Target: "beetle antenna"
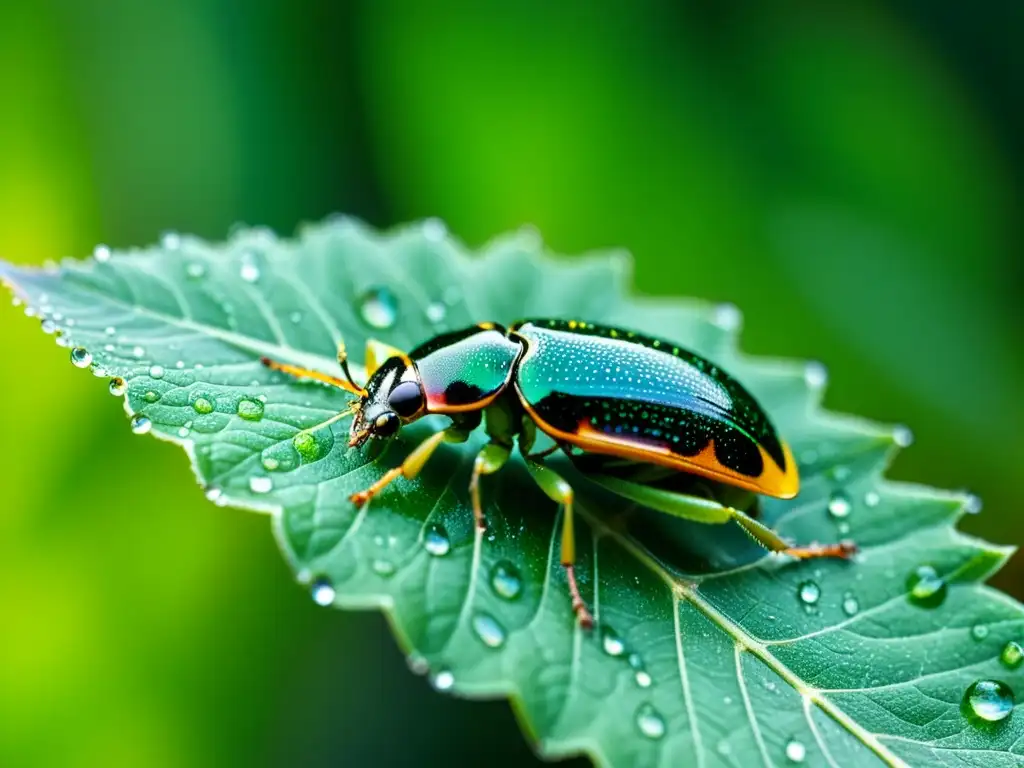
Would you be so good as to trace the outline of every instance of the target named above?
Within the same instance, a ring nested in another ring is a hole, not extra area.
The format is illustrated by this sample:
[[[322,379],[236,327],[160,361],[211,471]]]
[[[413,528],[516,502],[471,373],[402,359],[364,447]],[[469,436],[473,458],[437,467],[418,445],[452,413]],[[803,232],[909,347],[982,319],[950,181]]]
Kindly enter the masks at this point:
[[[353,387],[353,392],[361,397],[366,397],[366,392],[365,388],[356,384],[349,367],[347,352],[344,341],[340,341],[338,347],[337,360],[348,382]]]

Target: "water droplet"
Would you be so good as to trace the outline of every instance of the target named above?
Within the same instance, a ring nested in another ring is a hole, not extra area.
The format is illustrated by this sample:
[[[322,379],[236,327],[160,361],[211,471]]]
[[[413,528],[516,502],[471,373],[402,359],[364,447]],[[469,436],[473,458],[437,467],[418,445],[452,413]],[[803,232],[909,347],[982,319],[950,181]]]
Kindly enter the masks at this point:
[[[451,548],[451,544],[444,527],[438,524],[433,524],[427,531],[424,540],[424,546],[429,554],[440,557],[448,554]]]
[[[245,398],[239,402],[237,409],[237,414],[243,419],[250,421],[258,421],[263,417],[264,411],[264,406],[262,401]]]
[[[145,351],[143,347],[139,346],[134,346],[131,352],[133,357],[140,359],[145,356]]]
[[[70,357],[72,364],[79,368],[87,368],[92,362],[92,355],[84,347],[76,347],[71,350]]]
[[[165,374],[165,370],[162,366],[158,365],[153,365],[149,370],[149,376],[154,379],[162,379]]]
[[[200,279],[206,275],[206,266],[201,262],[194,261],[188,263],[185,268],[187,277],[191,279]]]
[[[251,262],[247,261],[242,264],[239,274],[242,280],[251,284],[258,282],[260,275],[260,271],[257,265]]]
[[[261,464],[266,471],[270,472],[278,470],[280,466],[279,460],[270,456],[263,456],[261,460]]]
[[[728,741],[724,740],[720,740],[716,746],[716,751],[721,755],[726,756],[731,753],[731,746]]]
[[[602,648],[608,655],[616,657],[621,656],[625,651],[625,645],[623,640],[609,627],[604,627],[602,631]]]
[[[1024,662],[1024,647],[1019,642],[1011,641],[1004,646],[1000,655],[1000,660],[1003,665],[1012,670],[1019,669]]]
[[[123,378],[115,377],[110,379],[108,386],[108,390],[112,396],[123,396],[126,390],[126,383]]]
[[[172,231],[167,231],[161,237],[161,246],[167,250],[177,250],[181,244],[181,239],[179,234]]]
[[[852,505],[848,496],[844,493],[840,491],[836,491],[831,496],[828,503],[828,512],[834,518],[840,519],[848,516],[852,509]]]
[[[210,414],[214,409],[214,405],[210,400],[203,396],[199,396],[193,401],[192,406],[195,411],[200,414]]]
[[[273,483],[271,477],[259,476],[249,478],[249,488],[253,493],[262,494],[272,491]]]
[[[491,615],[484,613],[477,613],[474,617],[472,623],[475,632],[482,642],[489,647],[494,648],[500,647],[504,642],[506,637],[505,631],[497,621]]]
[[[827,382],[827,368],[820,362],[812,361],[805,364],[804,375],[805,383],[810,387],[815,389],[823,387]]]
[[[935,608],[942,604],[946,596],[948,589],[946,582],[931,565],[922,565],[917,568],[908,576],[906,584],[911,602],[919,606],[927,608]]]
[[[512,600],[518,597],[521,593],[523,585],[521,576],[516,566],[506,559],[495,564],[490,573],[490,582],[495,592],[505,599]]]
[[[635,680],[638,686],[642,688],[648,688],[652,683],[652,679],[649,673],[645,670],[641,656],[635,652],[629,655],[628,662],[635,672]]]
[[[868,491],[864,497],[864,502],[867,507],[872,508],[877,506],[880,502],[880,496],[877,492],[873,491]]]
[[[983,624],[976,624],[971,629],[971,635],[974,640],[981,641],[988,637],[990,631],[988,626]]]
[[[859,610],[859,602],[855,596],[852,593],[848,592],[844,596],[842,606],[844,613],[848,616],[854,616]]]
[[[428,320],[433,323],[438,324],[442,323],[445,319],[447,311],[447,308],[445,304],[441,302],[431,302],[426,308],[426,315]]]
[[[302,313],[298,311],[293,311],[289,316],[290,322],[294,324],[298,324],[302,321],[303,317]]]
[[[394,564],[388,560],[376,559],[372,564],[373,571],[382,577],[389,577],[393,575],[396,569]]]
[[[112,254],[110,249],[107,245],[100,244],[95,247],[93,254],[94,259],[98,262],[103,263],[108,262]]]
[[[785,746],[785,753],[788,760],[794,763],[802,763],[806,757],[806,748],[803,743],[795,739],[790,739]]]
[[[190,433],[190,428],[186,426],[183,426],[179,428],[177,433],[180,438],[187,438]]]
[[[731,303],[720,303],[713,309],[712,322],[720,328],[727,331],[735,331],[740,327],[742,320],[742,315],[737,306]]]
[[[40,323],[42,331],[47,334],[52,334],[57,330],[57,326],[52,320],[44,318]]]
[[[311,595],[315,603],[324,607],[332,605],[336,597],[336,591],[330,581],[325,578],[321,577],[312,582],[311,589]]]
[[[815,605],[819,600],[821,595],[821,591],[819,586],[816,582],[808,580],[801,583],[798,587],[798,596],[800,601],[808,606]]]
[[[434,689],[442,692],[450,690],[454,687],[455,679],[453,673],[445,668],[441,668],[431,679],[431,684]]]
[[[970,714],[989,722],[997,722],[1006,718],[1012,711],[1015,705],[1015,698],[1012,690],[1005,682],[993,680],[978,680],[970,685],[965,692],[963,701]]]
[[[637,709],[635,718],[637,725],[644,736],[653,739],[659,739],[664,736],[666,728],[665,723],[662,717],[654,707],[648,703],[644,703]]]
[[[144,394],[143,399],[149,403],[153,403],[160,399],[160,397],[158,393],[152,390],[149,390]]]
[[[432,217],[424,220],[422,223],[422,233],[427,240],[434,242],[438,242],[444,239],[447,234],[447,227],[443,221],[437,218]]]
[[[304,461],[309,462],[317,460],[320,456],[320,446],[316,437],[312,433],[305,431],[297,433],[292,440],[292,444]]]
[[[222,501],[223,493],[221,489],[215,487],[211,487],[206,490],[205,496],[208,500],[215,503],[219,503]]]
[[[114,336],[117,332],[115,326],[107,326],[104,331],[105,335],[110,336]]]
[[[830,468],[828,473],[832,480],[838,483],[844,483],[851,477],[852,471],[847,465],[837,465]]]
[[[968,514],[978,514],[982,511],[983,503],[980,497],[974,494],[970,494],[965,498],[963,510]]]
[[[130,424],[131,430],[136,434],[146,434],[152,429],[152,422],[148,417],[141,415],[136,415],[132,417]]]
[[[895,427],[892,434],[893,440],[897,446],[905,448],[912,445],[914,438],[913,433],[910,428],[904,425],[900,425]]]
[[[384,287],[377,287],[365,292],[359,302],[360,316],[366,324],[375,329],[391,329],[397,321],[398,307],[398,301],[394,294],[388,289]]]

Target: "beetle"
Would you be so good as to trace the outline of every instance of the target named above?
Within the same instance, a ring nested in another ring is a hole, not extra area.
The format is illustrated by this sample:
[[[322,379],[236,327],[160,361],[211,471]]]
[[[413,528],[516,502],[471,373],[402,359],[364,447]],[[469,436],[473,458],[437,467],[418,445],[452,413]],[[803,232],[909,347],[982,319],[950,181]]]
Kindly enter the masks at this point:
[[[737,380],[708,360],[672,342],[620,328],[576,320],[530,319],[505,327],[489,321],[436,336],[407,353],[371,340],[367,347],[367,383],[360,387],[351,375],[343,344],[337,355],[344,378],[263,358],[262,363],[275,370],[339,387],[356,396],[348,408],[324,424],[352,415],[348,446],[359,448],[369,439],[391,439],[405,426],[429,414],[445,414],[452,422],[420,443],[399,465],[350,498],[358,506],[368,503],[398,477],[414,478],[442,442],[464,442],[482,423],[490,440],[475,456],[468,489],[477,528],[486,529],[480,490],[481,477],[499,471],[517,445],[529,473],[547,496],[562,505],[561,562],[565,569],[573,611],[581,625],[589,629],[594,621],[581,595],[576,578],[572,486],[542,460],[561,448],[584,473],[615,493],[660,512],[705,523],[735,522],[766,549],[799,558],[850,557],[856,547],[848,541],[830,545],[793,546],[749,512],[757,494],[786,499],[798,495],[799,470],[789,449],[758,402]],[[681,473],[698,482],[684,493],[657,484]],[[538,429],[554,442],[546,450],[534,451]]]

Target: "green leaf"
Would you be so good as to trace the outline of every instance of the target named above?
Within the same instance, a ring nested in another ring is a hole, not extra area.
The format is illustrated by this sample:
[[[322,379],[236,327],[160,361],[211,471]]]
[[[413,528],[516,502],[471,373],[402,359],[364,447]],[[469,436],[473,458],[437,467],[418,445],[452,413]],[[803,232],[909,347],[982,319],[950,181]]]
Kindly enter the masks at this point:
[[[499,238],[474,257],[449,238],[437,221],[383,235],[343,218],[305,229],[297,241],[282,241],[263,230],[238,231],[224,246],[170,234],[156,248],[109,255],[39,271],[2,265],[0,272],[79,366],[126,381],[124,400],[134,428],[183,445],[208,496],[219,504],[268,511],[286,558],[317,600],[345,608],[383,607],[415,671],[429,673],[436,688],[470,697],[509,696],[529,737],[547,757],[583,752],[609,765],[878,765],[1020,765],[1024,755],[1024,719],[1017,711],[996,724],[969,717],[963,694],[978,679],[996,679],[1024,691],[1024,670],[999,662],[1003,647],[1024,637],[1024,609],[983,584],[1010,552],[960,534],[953,523],[976,502],[969,497],[883,480],[882,474],[908,433],[820,411],[824,371],[818,366],[748,358],[736,349],[737,310],[690,301],[649,301],[627,296],[628,259],[600,253],[571,260],[546,256],[530,231]],[[400,481],[360,511],[346,500],[399,462],[412,445],[444,420],[433,417],[409,429],[382,452],[348,450],[344,422],[311,430],[346,407],[348,394],[272,372],[258,362],[263,355],[336,373],[335,350],[343,338],[354,357],[370,337],[407,349],[443,329],[536,315],[572,316],[619,324],[678,340],[740,377],[768,409],[801,463],[803,487],[796,501],[765,500],[764,519],[800,543],[852,537],[863,549],[854,562],[792,562],[766,555],[734,529],[666,519],[599,491],[563,461],[555,462],[577,487],[580,586],[600,625],[590,634],[576,627],[558,557],[558,510],[530,481],[519,459],[483,484],[490,529],[476,533],[467,499],[469,465],[483,438],[443,448],[415,481]],[[922,565],[942,578],[912,587]]]

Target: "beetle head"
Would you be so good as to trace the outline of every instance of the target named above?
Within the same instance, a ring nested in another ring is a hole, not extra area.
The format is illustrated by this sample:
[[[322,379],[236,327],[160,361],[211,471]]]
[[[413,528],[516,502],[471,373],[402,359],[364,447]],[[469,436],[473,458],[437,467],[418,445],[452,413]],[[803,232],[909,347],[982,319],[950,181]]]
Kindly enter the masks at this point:
[[[394,356],[385,360],[372,374],[366,385],[364,392],[354,407],[354,417],[351,424],[349,446],[359,447],[370,438],[389,438],[395,435],[403,425],[415,420],[424,414],[425,399],[419,375],[414,364],[406,356]]]

